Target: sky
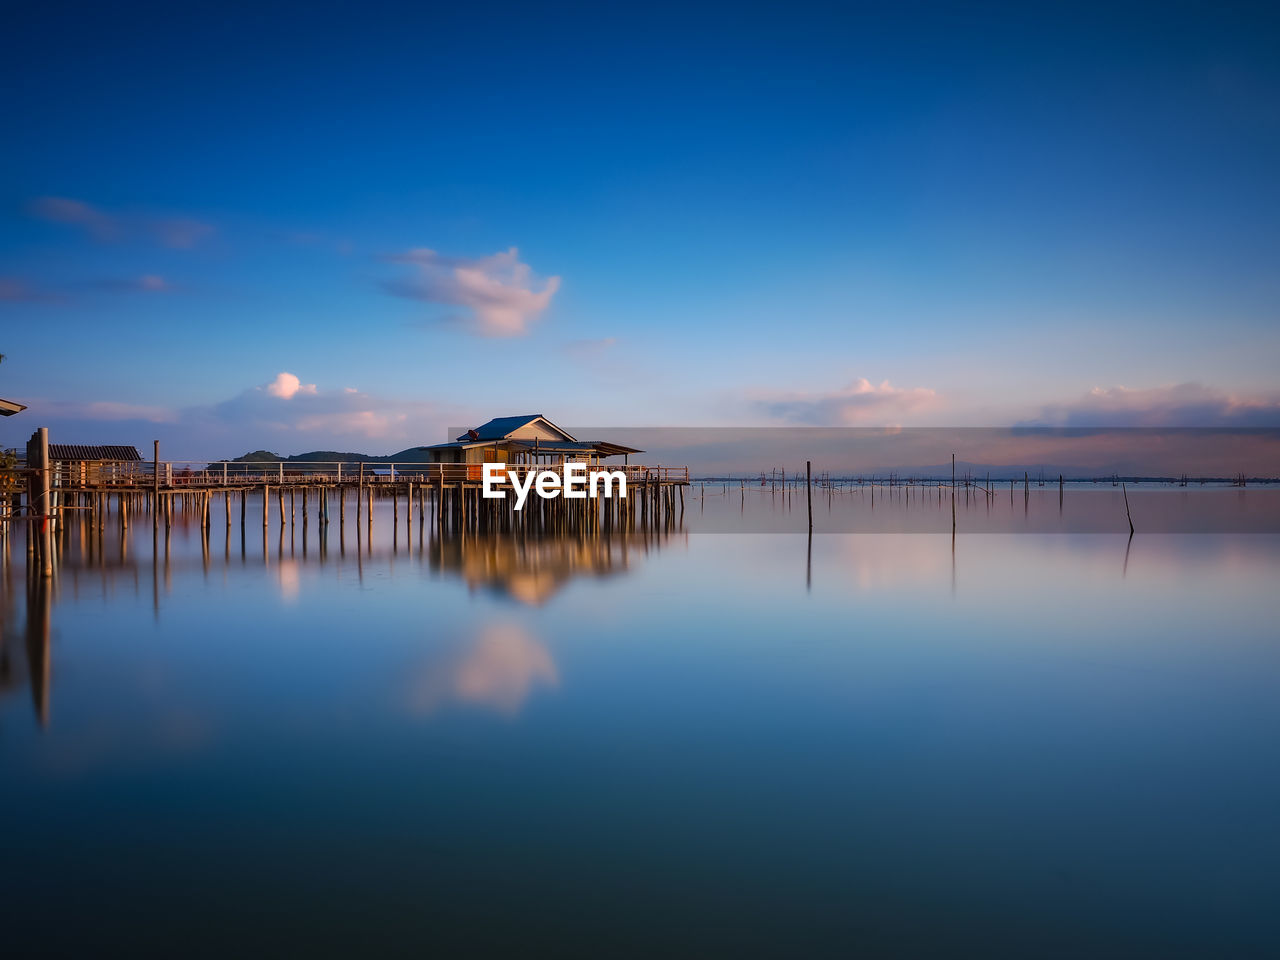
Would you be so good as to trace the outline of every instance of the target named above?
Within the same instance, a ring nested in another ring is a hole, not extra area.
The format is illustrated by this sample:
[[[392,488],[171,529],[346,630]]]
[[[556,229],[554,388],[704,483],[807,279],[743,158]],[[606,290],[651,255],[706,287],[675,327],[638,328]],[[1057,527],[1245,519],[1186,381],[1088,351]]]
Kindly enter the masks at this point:
[[[538,411],[561,423],[630,426],[1280,426],[1280,15],[1263,5],[1158,4],[414,5],[112,5],[25,4],[7,13],[0,67],[0,395],[30,408],[0,422],[0,446],[18,446],[40,424],[58,441],[163,444],[168,456],[220,458],[263,447],[285,454],[330,448],[379,454],[445,439],[449,426]]]

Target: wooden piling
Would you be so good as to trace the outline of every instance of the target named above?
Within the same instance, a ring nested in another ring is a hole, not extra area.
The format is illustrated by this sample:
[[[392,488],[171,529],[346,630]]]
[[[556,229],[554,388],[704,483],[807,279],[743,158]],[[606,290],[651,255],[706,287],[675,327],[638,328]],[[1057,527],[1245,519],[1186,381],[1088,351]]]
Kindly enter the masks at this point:
[[[806,483],[808,514],[808,528],[810,533],[812,533],[813,527],[812,482],[811,461],[806,460]]]

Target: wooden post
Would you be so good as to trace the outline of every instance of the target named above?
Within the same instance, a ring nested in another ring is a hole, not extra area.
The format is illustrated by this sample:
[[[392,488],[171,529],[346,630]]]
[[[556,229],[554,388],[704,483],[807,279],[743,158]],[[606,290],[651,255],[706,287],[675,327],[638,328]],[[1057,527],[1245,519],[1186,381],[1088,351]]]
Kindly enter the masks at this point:
[[[37,430],[37,448],[40,473],[39,479],[40,493],[40,544],[42,576],[50,579],[53,575],[52,556],[52,532],[49,518],[51,489],[50,466],[48,443],[48,428],[42,427]]]
[[[153,469],[153,530],[158,529],[159,519],[160,495],[159,452],[159,440],[154,440],[154,446]]]
[[[811,461],[806,461],[806,481],[808,512],[808,527],[810,534],[813,529],[812,487]]]
[[[263,501],[262,518],[264,530],[269,525],[269,486],[264,483],[263,488]]]

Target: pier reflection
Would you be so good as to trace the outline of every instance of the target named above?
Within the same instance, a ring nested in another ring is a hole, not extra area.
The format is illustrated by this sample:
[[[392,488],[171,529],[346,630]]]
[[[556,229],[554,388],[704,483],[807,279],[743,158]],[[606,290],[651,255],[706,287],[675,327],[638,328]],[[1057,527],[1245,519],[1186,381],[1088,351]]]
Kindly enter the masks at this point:
[[[649,552],[660,550],[673,535],[683,536],[683,530],[599,533],[592,536],[514,535],[433,537],[428,544],[430,566],[433,571],[458,577],[473,591],[484,591],[525,605],[542,606],[576,578],[608,578],[625,574]]]
[[[25,602],[22,606],[22,626],[20,631],[15,627],[19,612],[15,597],[11,596],[12,582],[6,577],[0,587],[0,698],[29,685],[31,700],[37,721],[42,728],[48,726],[50,714],[51,671],[50,648],[52,590],[42,577],[34,576],[26,579]],[[21,633],[21,644],[14,639]]]
[[[52,541],[54,575],[45,578],[33,572],[33,552],[11,530],[0,545],[0,699],[18,695],[27,686],[38,724],[48,726],[51,710],[51,624],[59,606],[99,602],[132,603],[149,608],[151,620],[161,631],[183,621],[198,583],[249,577],[245,587],[260,598],[250,581],[265,581],[282,604],[296,608],[314,576],[399,579],[416,571],[522,607],[544,607],[576,580],[597,581],[620,577],[674,541],[688,541],[682,521],[669,514],[658,523],[623,525],[589,524],[562,531],[533,527],[485,532],[439,524],[431,510],[406,511],[396,523],[393,504],[379,505],[376,521],[367,513],[355,525],[293,522],[290,513],[270,514],[270,525],[228,523],[214,528],[202,504],[191,510],[181,501],[155,524],[128,524],[114,512],[67,512],[57,524]],[[432,663],[420,666],[411,698],[414,712],[433,713],[446,703],[478,705],[514,714],[533,689],[558,685],[557,666],[530,624],[483,623],[453,652],[434,651]]]

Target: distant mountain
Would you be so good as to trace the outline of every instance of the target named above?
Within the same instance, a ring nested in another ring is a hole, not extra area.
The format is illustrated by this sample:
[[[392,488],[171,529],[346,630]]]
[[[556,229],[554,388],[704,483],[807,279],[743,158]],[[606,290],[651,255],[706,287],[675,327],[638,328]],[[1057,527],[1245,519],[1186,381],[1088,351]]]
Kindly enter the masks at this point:
[[[261,450],[251,452],[236,458],[232,462],[258,463],[271,462],[300,463],[304,462],[383,463],[414,463],[427,462],[426,447],[412,447],[393,454],[381,456],[360,453],[319,450],[285,457],[271,451]]]

